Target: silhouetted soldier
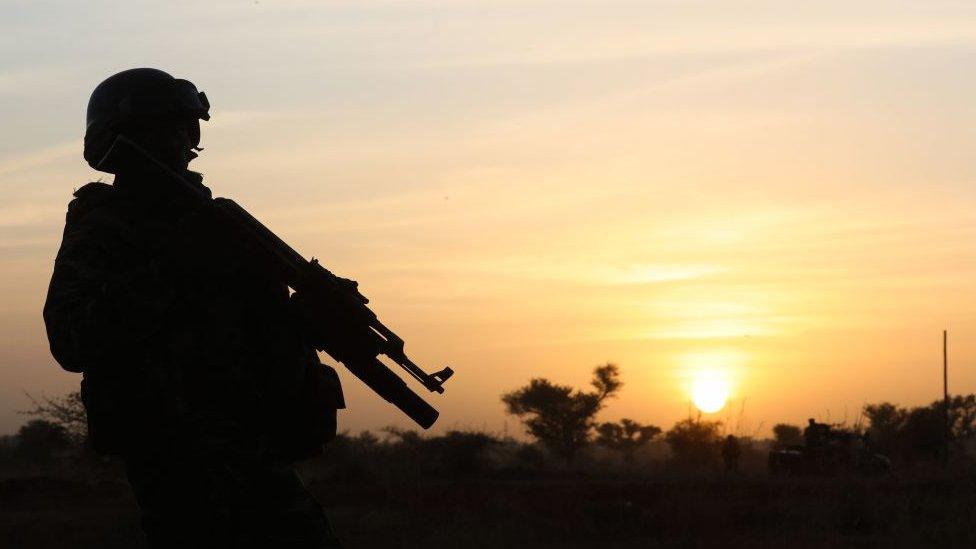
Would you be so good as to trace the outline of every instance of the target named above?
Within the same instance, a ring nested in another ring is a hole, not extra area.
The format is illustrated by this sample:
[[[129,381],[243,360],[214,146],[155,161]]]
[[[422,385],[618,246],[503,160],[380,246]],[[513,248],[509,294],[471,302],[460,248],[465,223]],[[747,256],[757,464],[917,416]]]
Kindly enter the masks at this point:
[[[823,448],[827,441],[827,435],[829,430],[829,426],[822,424],[816,422],[813,418],[808,418],[808,425],[804,430],[804,442],[806,447],[812,450],[818,450]]]
[[[67,371],[83,372],[82,395],[88,415],[90,439],[97,452],[121,455],[143,516],[143,525],[152,547],[314,548],[339,546],[318,504],[307,492],[291,466],[292,461],[314,455],[335,435],[335,410],[344,404],[335,371],[321,364],[305,340],[287,287],[249,262],[249,254],[221,236],[207,207],[189,205],[162,180],[119,158],[106,157],[117,135],[125,135],[203,190],[202,177],[186,169],[200,141],[200,119],[209,120],[209,102],[191,83],[154,69],[134,69],[111,76],[95,89],[88,105],[84,157],[92,167],[116,175],[113,184],[90,183],[77,190],[69,209],[44,312],[52,354]]]
[[[725,439],[722,446],[722,456],[725,466],[727,472],[734,472],[738,471],[738,463],[741,452],[740,444],[735,436],[730,434]]]

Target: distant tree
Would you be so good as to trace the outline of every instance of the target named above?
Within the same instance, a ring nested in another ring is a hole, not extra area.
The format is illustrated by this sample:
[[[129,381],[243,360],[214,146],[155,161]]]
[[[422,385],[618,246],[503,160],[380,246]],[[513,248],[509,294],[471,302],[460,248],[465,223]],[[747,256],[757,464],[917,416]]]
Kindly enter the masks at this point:
[[[421,445],[424,439],[423,439],[422,435],[415,430],[409,429],[404,429],[394,426],[388,426],[380,430],[388,435],[389,435],[389,441],[407,446],[414,447]]]
[[[935,460],[941,457],[944,446],[944,426],[943,405],[940,401],[930,406],[913,408],[908,412],[903,426],[899,431],[899,454],[908,461],[929,460]]]
[[[865,405],[863,412],[868,421],[867,433],[872,447],[886,454],[891,455],[899,451],[899,440],[909,416],[909,411],[887,401],[882,403]]]
[[[87,439],[87,416],[79,390],[60,397],[43,397],[39,400],[28,394],[27,395],[32,404],[32,408],[19,412],[25,415],[32,416],[59,426],[63,429],[72,442],[81,443]]]
[[[524,470],[537,471],[542,469],[545,465],[546,461],[546,457],[537,444],[519,444],[515,453],[515,460],[519,467]]]
[[[652,425],[643,425],[633,420],[624,418],[618,423],[605,422],[596,427],[597,434],[596,443],[620,452],[623,456],[626,463],[632,464],[637,450],[662,432],[659,427]]]
[[[950,434],[957,443],[961,443],[972,440],[976,435],[976,395],[971,394],[967,395],[958,395],[950,397],[950,405],[949,409],[950,423]],[[938,400],[934,405],[942,406]]]
[[[934,460],[941,458],[945,447],[945,402],[941,398],[926,406],[916,407],[908,410],[886,402],[865,406],[864,413],[869,421],[869,439],[873,445],[889,455],[897,456],[907,461]],[[949,400],[949,443],[954,448],[959,449],[976,439],[976,394],[951,396]]]
[[[56,459],[60,453],[71,447],[72,443],[70,436],[62,426],[47,420],[35,419],[21,426],[16,435],[17,443],[15,455],[25,462],[47,465]]]
[[[675,462],[681,466],[694,469],[709,466],[717,461],[721,444],[721,422],[704,420],[699,417],[685,419],[678,422],[665,435],[666,442],[670,445]]]
[[[379,438],[370,431],[368,430],[363,430],[353,439],[356,443],[362,446],[369,447],[375,446],[379,442]]]
[[[486,453],[488,449],[500,443],[500,440],[491,434],[473,431],[462,431],[452,430],[441,436],[428,439],[427,444],[430,453],[438,462],[440,471],[450,474],[461,475],[471,475],[482,471],[487,465]]]
[[[780,423],[773,427],[774,443],[778,448],[785,448],[791,446],[803,444],[802,430],[798,426],[784,423]]]
[[[16,456],[18,441],[17,437],[14,435],[2,435],[0,438],[0,464],[4,464],[13,460]]]
[[[501,397],[509,413],[521,418],[530,434],[553,452],[572,464],[579,452],[589,441],[596,414],[603,408],[606,400],[616,394],[622,386],[619,376],[619,368],[609,363],[595,368],[591,384],[595,390],[587,392],[556,384],[541,378],[532,379],[528,385],[506,394]]]

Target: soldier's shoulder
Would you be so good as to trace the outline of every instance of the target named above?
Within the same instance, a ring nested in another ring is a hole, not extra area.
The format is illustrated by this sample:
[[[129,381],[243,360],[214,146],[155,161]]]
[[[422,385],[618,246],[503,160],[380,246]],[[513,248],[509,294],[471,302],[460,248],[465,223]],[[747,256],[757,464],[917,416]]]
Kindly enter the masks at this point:
[[[69,208],[81,209],[97,207],[106,203],[116,198],[117,194],[114,187],[110,184],[98,181],[99,182],[90,182],[75,190],[73,194],[73,200],[69,203]]]
[[[90,182],[86,184],[74,191],[73,196],[80,199],[88,199],[102,196],[106,196],[114,190],[114,187],[110,184],[99,181],[94,182]]]
[[[80,222],[95,213],[108,213],[116,208],[112,208],[118,201],[118,195],[112,185],[102,182],[90,182],[74,191],[73,198],[68,205],[67,222]]]

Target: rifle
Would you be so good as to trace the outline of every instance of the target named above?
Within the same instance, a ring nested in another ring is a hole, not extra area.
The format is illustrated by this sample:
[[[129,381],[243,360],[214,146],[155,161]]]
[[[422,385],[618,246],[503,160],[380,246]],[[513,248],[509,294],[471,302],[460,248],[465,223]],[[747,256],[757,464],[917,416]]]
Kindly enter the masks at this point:
[[[394,405],[425,429],[433,425],[440,413],[408,387],[406,383],[383,363],[377,356],[385,355],[405,370],[431,392],[444,393],[443,384],[454,374],[450,367],[429,374],[412,362],[404,352],[404,341],[381,322],[367,306],[368,299],[360,293],[355,283],[335,275],[314,259],[307,260],[234,201],[224,198],[211,198],[205,190],[194,185],[124,135],[119,135],[99,164],[99,168],[122,164],[167,179],[182,197],[199,206],[211,206],[220,224],[257,256],[267,270],[275,275],[305,301],[305,311],[312,311],[309,333],[315,348],[326,353],[339,362],[380,396]]]

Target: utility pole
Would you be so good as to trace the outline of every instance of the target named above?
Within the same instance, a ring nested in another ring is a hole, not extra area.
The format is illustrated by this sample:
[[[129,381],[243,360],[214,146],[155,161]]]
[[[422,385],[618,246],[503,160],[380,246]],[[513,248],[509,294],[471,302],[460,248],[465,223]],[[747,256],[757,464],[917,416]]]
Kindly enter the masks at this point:
[[[950,436],[949,407],[948,379],[947,372],[948,365],[947,354],[947,330],[943,330],[943,368],[944,424],[944,439],[943,458],[945,463],[948,463],[949,446]]]

